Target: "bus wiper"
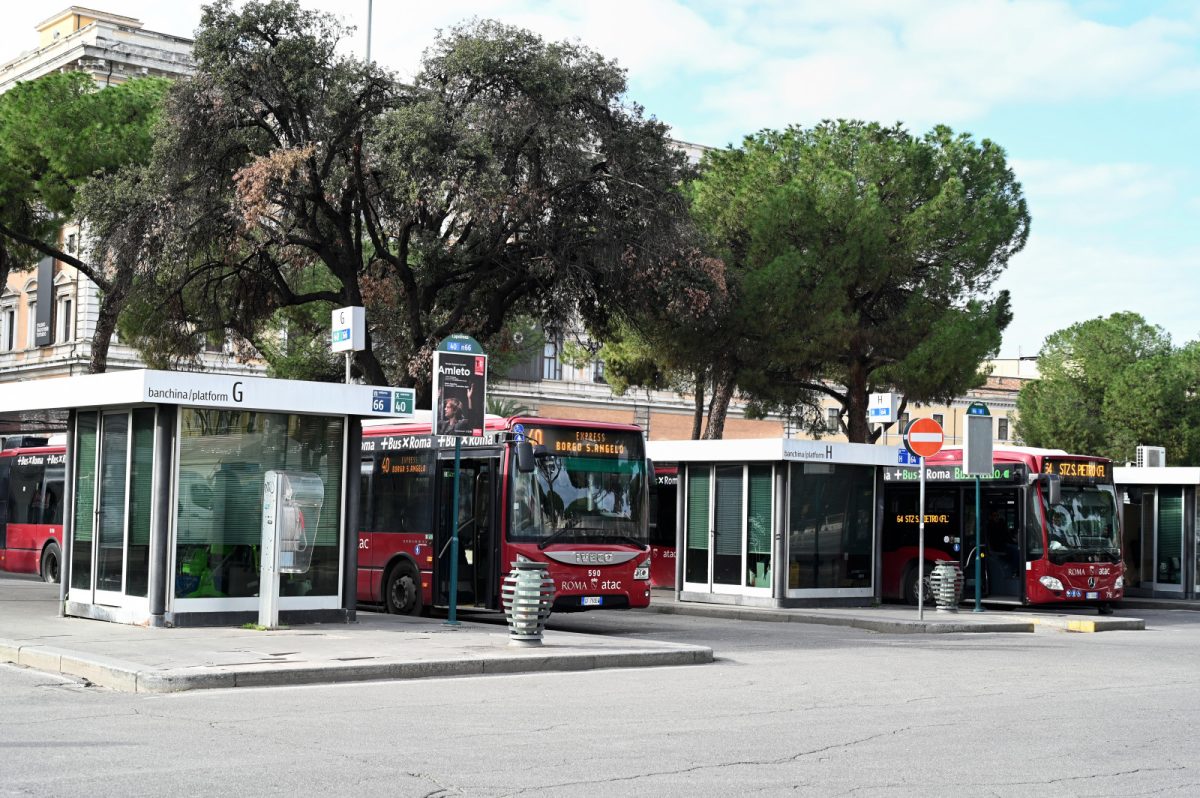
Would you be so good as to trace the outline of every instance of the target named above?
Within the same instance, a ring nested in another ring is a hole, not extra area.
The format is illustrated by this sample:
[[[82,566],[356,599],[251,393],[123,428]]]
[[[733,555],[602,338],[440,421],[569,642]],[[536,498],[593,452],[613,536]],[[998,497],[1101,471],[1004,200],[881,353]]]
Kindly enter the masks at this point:
[[[543,550],[546,548],[557,539],[568,533],[576,532],[578,528],[568,525],[557,530],[538,544],[539,550]]]
[[[644,551],[650,547],[644,542],[627,535],[616,533],[610,533],[608,537],[619,543],[624,543],[635,546]]]

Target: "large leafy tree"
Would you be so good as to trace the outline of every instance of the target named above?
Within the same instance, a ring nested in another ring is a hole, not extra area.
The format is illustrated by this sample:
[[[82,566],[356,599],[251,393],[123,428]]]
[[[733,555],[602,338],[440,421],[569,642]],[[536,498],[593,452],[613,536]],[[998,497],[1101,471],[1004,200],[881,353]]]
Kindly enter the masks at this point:
[[[741,148],[709,152],[691,189],[693,215],[727,266],[731,299],[715,362],[715,393],[728,396],[738,389],[760,410],[775,408],[804,416],[812,424],[819,394],[839,401],[843,427],[851,441],[866,442],[878,436],[866,424],[868,394],[886,388],[901,391],[909,402],[948,401],[982,382],[979,363],[999,350],[1001,333],[1011,319],[1007,292],[990,293],[1007,262],[1026,242],[1029,218],[1021,190],[999,146],[939,127],[917,138],[898,126],[839,120],[807,129],[768,130],[746,139]]]
[[[1200,401],[1196,398],[1200,383],[1200,349],[1195,343],[1176,350],[1168,334],[1136,313],[1125,312],[1078,323],[1049,335],[1038,358],[1040,378],[1025,385],[1018,397],[1016,431],[1022,441],[1032,446],[1064,449],[1073,452],[1104,455],[1119,461],[1133,460],[1138,444],[1166,446],[1169,463],[1194,464],[1200,456]]]
[[[685,159],[668,145],[664,127],[625,99],[625,73],[614,64],[578,44],[548,43],[529,32],[485,20],[457,27],[437,38],[411,85],[336,50],[344,31],[332,18],[279,0],[234,7],[224,0],[206,7],[196,42],[197,76],[172,90],[159,146],[144,182],[161,215],[145,246],[159,285],[146,301],[140,340],[169,358],[187,358],[209,333],[229,329],[267,355],[283,310],[303,306],[366,305],[370,350],[357,354],[355,369],[370,381],[417,386],[419,402],[427,395],[432,352],[438,341],[455,331],[471,335],[491,349],[510,338],[514,318],[563,323],[577,313],[598,330],[610,323],[639,270],[672,262],[682,201],[677,189]]]
[[[27,268],[44,255],[75,267],[101,288],[99,317],[92,344],[91,371],[104,372],[111,337],[135,272],[130,263],[114,261],[106,251],[94,252],[85,246],[80,252],[68,252],[60,243],[60,229],[80,215],[79,196],[90,185],[107,181],[122,167],[144,163],[149,159],[153,129],[168,83],[158,78],[141,78],[100,89],[91,77],[81,72],[56,73],[17,85],[0,96],[0,285],[5,284],[9,270]]]

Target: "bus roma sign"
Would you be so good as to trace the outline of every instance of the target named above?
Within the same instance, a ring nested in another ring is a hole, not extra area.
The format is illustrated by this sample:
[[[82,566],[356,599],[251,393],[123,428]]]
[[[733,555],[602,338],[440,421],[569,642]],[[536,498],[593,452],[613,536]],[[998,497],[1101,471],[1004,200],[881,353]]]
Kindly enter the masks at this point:
[[[976,475],[967,474],[961,465],[931,465],[925,467],[925,479],[929,482],[949,482],[974,480]],[[996,482],[1022,482],[1025,478],[1025,467],[1019,464],[1003,464],[996,466],[991,474],[978,475],[981,480]],[[920,478],[920,469],[916,468],[890,466],[883,469],[883,478],[885,482],[917,482]]]

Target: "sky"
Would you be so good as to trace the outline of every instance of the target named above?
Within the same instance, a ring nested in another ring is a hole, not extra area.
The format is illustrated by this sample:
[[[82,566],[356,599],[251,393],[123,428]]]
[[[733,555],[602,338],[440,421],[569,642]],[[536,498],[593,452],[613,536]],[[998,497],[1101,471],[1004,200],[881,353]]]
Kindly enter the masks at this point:
[[[1200,338],[1200,169],[1195,151],[1200,123],[1200,3],[1175,0],[912,0],[451,0],[440,3],[374,0],[370,24],[372,58],[403,77],[412,75],[424,50],[441,31],[472,17],[492,18],[531,29],[549,40],[575,39],[619,63],[629,74],[628,98],[668,125],[674,138],[714,147],[737,146],[743,137],[764,128],[809,127],[825,119],[850,118],[902,124],[917,136],[939,123],[1001,145],[1024,191],[1032,219],[1029,243],[1011,261],[997,286],[1012,293],[1014,319],[1004,337],[1000,357],[1034,356],[1048,334],[1080,321],[1129,310],[1162,327],[1178,346]],[[148,30],[190,37],[199,23],[202,3],[191,0],[90,0],[84,5],[140,19]],[[36,46],[35,28],[58,4],[30,3],[5,7],[7,24],[0,29],[0,62]],[[301,0],[304,6],[332,12],[357,30],[344,43],[349,52],[365,54],[368,0]]]

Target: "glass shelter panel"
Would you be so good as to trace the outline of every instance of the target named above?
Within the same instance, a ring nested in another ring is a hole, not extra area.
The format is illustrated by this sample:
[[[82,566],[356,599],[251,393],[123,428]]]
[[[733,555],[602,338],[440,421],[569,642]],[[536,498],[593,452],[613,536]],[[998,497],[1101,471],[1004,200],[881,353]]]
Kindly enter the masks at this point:
[[[129,414],[123,411],[118,413],[107,413],[102,416],[100,456],[99,491],[97,506],[97,549],[96,590],[118,592],[123,591],[126,492],[128,472]]]
[[[1179,487],[1159,487],[1157,554],[1157,572],[1156,583],[1163,585],[1181,585],[1182,569],[1183,513],[1183,489]]]
[[[871,582],[873,541],[874,467],[821,463],[794,463],[790,469],[788,589],[819,589],[870,588]]]
[[[772,582],[771,559],[772,524],[772,466],[751,466],[749,470],[747,520],[746,555],[747,587],[770,588]]]
[[[716,469],[715,522],[714,526],[715,536],[713,558],[713,582],[728,585],[742,585],[741,572],[743,528],[743,465],[733,466],[721,466]]]
[[[314,547],[308,572],[283,574],[280,589],[283,596],[330,596],[338,594],[340,565],[339,538],[344,420],[338,417],[185,408],[180,412],[178,495],[176,510],[175,595],[180,598],[251,597],[258,595],[263,481],[267,470],[300,471],[317,475],[324,485],[324,500],[319,519],[305,530],[305,544]]]
[[[687,474],[685,582],[707,583],[709,579],[708,561],[709,557],[709,516],[711,469],[707,467],[689,467]]]
[[[76,457],[74,493],[75,499],[70,586],[75,589],[87,590],[91,588],[92,554],[94,526],[94,508],[96,477],[96,448],[98,417],[97,412],[82,412],[77,415],[76,430]]]

